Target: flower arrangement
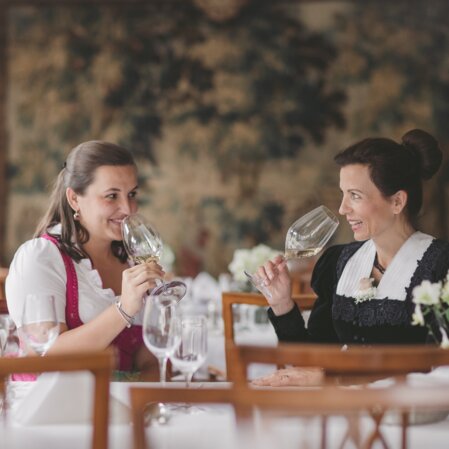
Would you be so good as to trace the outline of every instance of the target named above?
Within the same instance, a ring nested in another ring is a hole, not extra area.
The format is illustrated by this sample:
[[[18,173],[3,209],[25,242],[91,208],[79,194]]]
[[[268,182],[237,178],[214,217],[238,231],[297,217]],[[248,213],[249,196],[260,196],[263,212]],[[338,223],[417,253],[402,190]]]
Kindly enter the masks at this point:
[[[243,272],[246,271],[251,274],[255,272],[259,266],[263,265],[266,261],[275,257],[282,252],[273,249],[264,244],[260,244],[251,249],[237,249],[234,251],[233,258],[227,269],[232,273],[234,281],[245,283],[249,280]]]
[[[426,280],[422,282],[419,286],[415,287],[412,292],[415,309],[412,318],[412,324],[422,326],[427,325],[431,333],[437,342],[438,340],[433,331],[429,319],[433,316],[441,334],[440,346],[443,348],[449,348],[449,339],[448,335],[449,323],[449,271],[444,282],[432,283]]]
[[[359,284],[359,289],[355,295],[355,303],[358,304],[372,299],[375,297],[377,290],[374,284],[374,278],[361,278]]]

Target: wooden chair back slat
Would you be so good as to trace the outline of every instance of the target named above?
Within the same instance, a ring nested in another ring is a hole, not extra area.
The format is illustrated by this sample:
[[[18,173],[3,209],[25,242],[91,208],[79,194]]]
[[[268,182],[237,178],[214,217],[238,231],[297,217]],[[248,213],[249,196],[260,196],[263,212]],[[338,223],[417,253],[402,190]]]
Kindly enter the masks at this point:
[[[228,347],[229,342],[233,343],[235,338],[234,325],[233,304],[242,304],[265,307],[269,305],[263,295],[255,293],[231,292],[224,292],[222,295],[222,313],[224,326],[225,348],[225,352],[227,371],[228,372],[231,366],[232,361],[232,357]],[[316,295],[314,293],[310,294],[301,294],[293,295],[293,299],[298,306],[303,311],[307,311],[312,309],[316,299]]]

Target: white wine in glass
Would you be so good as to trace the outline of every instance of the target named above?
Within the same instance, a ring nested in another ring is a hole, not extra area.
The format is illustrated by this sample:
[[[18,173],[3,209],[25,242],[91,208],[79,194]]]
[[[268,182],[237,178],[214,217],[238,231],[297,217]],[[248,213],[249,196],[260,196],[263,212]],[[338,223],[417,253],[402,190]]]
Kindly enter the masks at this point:
[[[315,256],[321,251],[332,236],[340,223],[337,218],[326,206],[321,205],[301,217],[292,224],[287,232],[285,243],[284,259],[288,260],[293,259],[298,259]],[[265,287],[262,280],[255,274],[251,275],[245,271],[246,276],[251,280],[252,284],[266,296],[271,297],[270,293]]]
[[[129,257],[137,264],[153,262],[159,262],[163,249],[163,242],[156,228],[143,217],[139,214],[131,214],[122,221],[122,234],[124,247]],[[160,295],[170,297],[177,297],[179,302],[185,295],[187,288],[183,282],[179,281],[173,281],[166,283],[161,280],[157,280],[157,287],[151,291],[151,295],[155,297]]]

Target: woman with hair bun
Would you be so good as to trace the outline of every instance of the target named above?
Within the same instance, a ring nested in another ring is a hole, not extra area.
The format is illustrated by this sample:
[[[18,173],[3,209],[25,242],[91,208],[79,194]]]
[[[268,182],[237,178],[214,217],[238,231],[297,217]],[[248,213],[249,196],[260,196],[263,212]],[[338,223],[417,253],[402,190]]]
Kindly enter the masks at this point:
[[[311,284],[318,297],[306,326],[300,311],[291,298],[291,280],[284,260],[280,257],[268,262],[258,270],[272,296],[267,299],[271,307],[268,313],[280,341],[355,344],[379,344],[424,343],[429,340],[427,327],[412,326],[413,311],[412,290],[424,280],[437,283],[446,277],[449,267],[449,244],[419,231],[416,226],[416,219],[423,202],[422,181],[430,179],[438,170],[442,161],[442,154],[436,139],[425,131],[414,129],[403,135],[401,143],[385,138],[366,138],[336,155],[335,160],[340,167],[340,187],[342,198],[339,213],[345,217],[353,232],[355,242],[331,247],[322,254],[314,269]],[[270,375],[262,384],[278,384],[279,379]]]

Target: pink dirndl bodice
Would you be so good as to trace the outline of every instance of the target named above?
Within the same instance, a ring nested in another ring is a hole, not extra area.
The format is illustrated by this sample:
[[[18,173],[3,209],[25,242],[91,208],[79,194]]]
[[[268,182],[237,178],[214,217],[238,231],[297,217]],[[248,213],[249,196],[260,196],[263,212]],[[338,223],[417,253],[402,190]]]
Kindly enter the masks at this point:
[[[41,237],[48,240],[57,246],[63,259],[67,275],[66,290],[66,306],[65,313],[66,323],[69,329],[78,327],[84,324],[81,320],[79,314],[79,308],[78,281],[74,263],[69,255],[60,250],[58,240],[46,234]],[[142,326],[135,325],[129,328],[125,328],[112,342],[112,345],[117,348],[119,356],[119,364],[118,369],[122,371],[132,371],[134,355],[143,344]]]

